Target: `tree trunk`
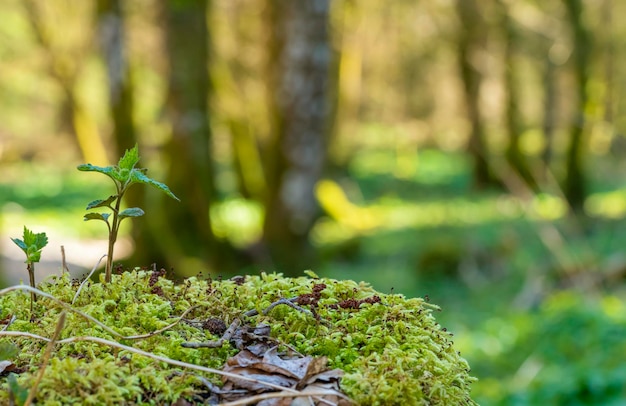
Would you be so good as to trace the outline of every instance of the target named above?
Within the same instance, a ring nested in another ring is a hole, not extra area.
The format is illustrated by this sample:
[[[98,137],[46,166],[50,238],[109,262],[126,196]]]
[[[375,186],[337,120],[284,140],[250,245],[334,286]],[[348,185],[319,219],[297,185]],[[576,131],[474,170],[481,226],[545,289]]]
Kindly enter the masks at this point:
[[[136,254],[137,260],[146,265],[154,263],[161,267],[172,268],[178,276],[194,275],[208,267],[216,269],[221,255],[230,251],[218,249],[218,242],[212,232],[210,214],[211,203],[215,198],[213,160],[211,148],[211,133],[208,115],[208,99],[211,93],[207,67],[209,56],[209,31],[206,23],[209,4],[207,0],[173,2],[165,1],[161,2],[165,22],[167,58],[169,62],[167,98],[165,108],[166,116],[171,125],[171,137],[161,151],[167,173],[162,181],[180,198],[178,202],[151,188],[146,188],[145,212],[147,217],[134,220],[143,221],[150,217],[145,223],[147,230],[137,238],[138,249]]]
[[[558,108],[557,103],[558,102],[556,84],[557,79],[556,74],[556,67],[548,49],[548,53],[545,59],[543,78],[544,100],[544,114],[542,126],[545,142],[545,146],[541,157],[543,166],[541,175],[544,181],[549,180],[549,173],[553,155],[554,136],[556,125]]]
[[[509,140],[505,155],[510,168],[531,188],[536,191],[537,185],[532,175],[527,162],[520,148],[520,138],[523,131],[523,127],[519,104],[521,97],[518,87],[516,65],[517,32],[509,15],[509,11],[507,5],[504,1],[500,0],[499,5],[502,19],[501,22],[505,40],[505,52],[504,56],[505,70],[505,75],[504,79],[506,91],[505,124],[508,132]]]
[[[473,172],[474,186],[478,188],[485,188],[493,182],[488,162],[488,153],[485,140],[484,127],[479,104],[482,75],[478,66],[476,66],[477,60],[476,54],[480,47],[484,47],[486,33],[485,28],[486,22],[481,15],[476,0],[456,0],[456,7],[461,23],[461,29],[458,42],[458,61],[462,79],[467,112],[471,127],[470,137],[468,145],[468,151],[473,160]]]
[[[115,142],[116,156],[121,157],[127,149],[132,148],[137,141],[136,130],[133,119],[133,87],[131,74],[126,51],[125,32],[125,20],[122,8],[122,0],[98,0],[97,15],[97,30],[100,48],[106,67],[108,81],[109,99],[109,105],[113,126],[113,138]]]
[[[587,105],[588,97],[586,89],[589,81],[589,68],[591,48],[591,36],[583,22],[583,5],[581,0],[564,0],[568,15],[573,37],[573,48],[574,71],[576,80],[577,104],[575,110],[577,115],[571,129],[571,139],[566,156],[566,175],[563,188],[565,196],[575,213],[581,213],[587,193],[584,166],[584,148],[585,110]]]
[[[269,73],[269,79],[274,143],[271,148],[272,157],[267,160],[267,178],[269,191],[263,237],[275,265],[286,274],[297,274],[311,266],[314,259],[308,239],[308,234],[318,213],[318,208],[314,193],[315,185],[320,178],[325,164],[330,111],[328,100],[328,83],[331,55],[328,38],[329,0],[309,0],[298,2],[282,0],[268,1],[271,35]]]

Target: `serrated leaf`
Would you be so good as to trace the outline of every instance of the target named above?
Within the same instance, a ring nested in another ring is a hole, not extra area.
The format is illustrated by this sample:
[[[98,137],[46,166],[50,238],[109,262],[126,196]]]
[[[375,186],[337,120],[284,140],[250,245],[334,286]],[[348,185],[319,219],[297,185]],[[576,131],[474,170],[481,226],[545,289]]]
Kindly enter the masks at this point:
[[[23,235],[23,240],[26,245],[29,246],[33,245],[36,241],[36,239],[35,234],[24,226]]]
[[[41,233],[34,234],[36,239],[34,244],[37,250],[40,250],[44,248],[48,243],[48,238],[45,232]]]
[[[133,169],[135,165],[139,162],[138,146],[136,143],[133,148],[126,150],[124,155],[119,161],[117,166],[121,169],[125,169],[129,171]]]
[[[180,199],[172,193],[168,186],[162,183],[152,179],[147,176],[142,172],[134,169],[131,173],[131,178],[132,182],[137,183],[141,183],[150,185],[162,191],[175,200],[180,201]]]
[[[107,207],[115,200],[117,196],[110,196],[106,199],[101,199],[95,200],[87,204],[86,210],[88,210],[99,207]]]
[[[119,218],[122,219],[130,217],[139,217],[144,215],[146,213],[140,208],[135,207],[133,208],[128,208],[124,210],[119,213]]]
[[[84,215],[84,221],[95,220],[101,220],[107,222],[110,215],[110,213],[88,213]]]
[[[86,172],[90,171],[102,173],[110,177],[113,177],[113,173],[115,172],[116,168],[113,166],[102,167],[93,165],[91,164],[82,164],[77,166],[78,171],[86,171]]]
[[[26,263],[30,263],[39,262],[41,255],[41,250],[48,244],[48,239],[45,232],[43,233],[35,233],[30,230],[24,226],[23,236],[23,240],[11,238],[13,242],[21,248],[25,252],[26,256]]]
[[[25,252],[26,252],[27,248],[28,248],[26,244],[21,240],[17,238],[11,238],[12,241]]]

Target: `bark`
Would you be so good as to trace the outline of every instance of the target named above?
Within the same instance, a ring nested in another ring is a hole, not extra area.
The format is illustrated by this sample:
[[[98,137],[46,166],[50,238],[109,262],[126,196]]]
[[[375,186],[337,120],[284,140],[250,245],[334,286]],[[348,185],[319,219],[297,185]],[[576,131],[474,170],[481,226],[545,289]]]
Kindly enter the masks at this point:
[[[155,263],[160,267],[171,268],[179,276],[194,275],[209,268],[214,269],[221,265],[222,258],[232,254],[230,247],[218,241],[212,231],[210,213],[211,205],[216,198],[210,126],[208,113],[209,99],[211,92],[207,67],[210,54],[210,41],[207,23],[209,4],[207,0],[170,2],[163,0],[161,4],[164,21],[168,66],[168,87],[165,107],[165,114],[171,126],[171,137],[162,150],[162,157],[168,172],[162,180],[180,198],[178,202],[148,187],[145,204],[146,217],[150,215],[150,220],[145,223],[148,230],[138,237],[137,244],[143,249],[137,250],[136,259],[145,265]]]
[[[308,0],[300,2],[282,1],[268,1],[271,28],[269,78],[269,85],[271,90],[272,122],[274,143],[271,149],[272,156],[267,161],[267,176],[269,195],[266,205],[266,216],[264,226],[264,241],[276,266],[286,274],[297,274],[311,266],[314,259],[308,240],[308,234],[318,213],[318,208],[314,193],[315,186],[322,174],[325,163],[330,112],[328,97],[328,84],[331,54],[328,38],[329,0]]]
[[[127,149],[132,148],[137,141],[136,130],[133,119],[133,84],[126,50],[125,31],[125,21],[122,6],[122,0],[99,0],[97,11],[97,30],[100,48],[106,67],[108,81],[109,107],[113,125],[113,137],[115,142],[116,156],[121,157]]]
[[[518,73],[516,67],[516,52],[518,45],[518,34],[515,26],[508,13],[508,9],[505,2],[499,1],[501,15],[502,17],[502,28],[504,32],[505,46],[504,60],[505,64],[505,74],[504,79],[506,91],[505,122],[507,133],[508,131],[509,141],[505,155],[510,168],[515,171],[520,178],[533,190],[537,191],[537,185],[532,175],[527,162],[520,148],[520,138],[523,131],[523,120],[521,116],[520,105],[521,95],[519,91],[519,82],[517,77]]]
[[[549,173],[553,155],[554,136],[557,119],[557,113],[559,109],[558,102],[556,85],[557,79],[555,64],[550,55],[546,55],[543,76],[544,102],[544,114],[542,128],[545,140],[545,147],[541,156],[543,168],[542,175],[545,182],[549,177]]]
[[[485,27],[486,22],[481,15],[476,0],[456,0],[456,7],[461,23],[461,28],[458,41],[458,62],[463,84],[464,95],[468,118],[471,126],[470,136],[468,146],[468,151],[473,160],[473,171],[474,187],[479,188],[485,188],[493,182],[488,161],[488,153],[485,140],[485,133],[483,120],[480,109],[480,89],[482,82],[482,74],[478,65],[477,52],[485,45],[486,37]]]
[[[589,70],[591,47],[591,34],[585,26],[583,20],[583,5],[581,0],[564,0],[567,11],[574,44],[573,54],[574,72],[576,81],[577,103],[575,111],[577,115],[571,129],[571,140],[566,155],[566,174],[563,187],[565,195],[574,212],[578,213],[582,212],[584,201],[587,195],[587,189],[585,176],[584,151],[585,110],[588,102],[587,87],[590,75]]]

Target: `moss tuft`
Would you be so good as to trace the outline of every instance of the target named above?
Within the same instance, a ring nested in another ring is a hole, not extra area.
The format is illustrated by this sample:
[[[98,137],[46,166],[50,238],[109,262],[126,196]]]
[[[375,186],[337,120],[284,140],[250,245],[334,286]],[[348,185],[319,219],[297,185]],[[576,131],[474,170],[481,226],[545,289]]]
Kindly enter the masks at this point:
[[[198,306],[185,317],[199,323],[180,323],[159,335],[139,340],[122,340],[123,344],[181,361],[218,369],[238,351],[228,344],[220,348],[189,349],[181,347],[182,342],[202,342],[219,338],[209,326],[218,323],[223,327],[239,317],[251,324],[269,323],[274,338],[295,348],[303,354],[328,357],[331,368],[342,368],[346,373],[341,386],[346,393],[360,405],[474,405],[469,394],[472,381],[467,362],[454,350],[452,336],[437,324],[431,310],[437,309],[423,300],[378,293],[365,283],[318,278],[310,272],[309,277],[285,278],[278,274],[265,274],[223,281],[202,280],[194,277],[178,284],[147,271],[137,270],[114,276],[112,284],[91,283],[84,287],[74,305],[76,309],[91,315],[125,336],[146,334],[168,325],[192,306]],[[169,404],[180,398],[199,403],[208,394],[197,373],[159,363],[145,357],[95,343],[84,341],[57,345],[38,391],[38,405],[98,404]],[[28,294],[15,291],[0,297],[0,320],[10,315],[18,317],[8,330],[29,332],[51,337],[62,307],[46,298],[36,301],[34,322],[30,322]],[[23,337],[0,339],[14,342],[21,350],[14,363],[26,371],[19,376],[20,385],[30,386],[38,369],[46,343]],[[117,338],[74,313],[69,313],[61,339],[76,336],[94,336],[112,340]],[[70,303],[78,287],[66,275],[52,278],[42,284],[41,289],[66,302]],[[278,299],[300,297],[302,307],[312,311],[306,314],[288,306],[276,306],[267,314],[246,319],[242,313],[255,308],[260,313]],[[1,380],[0,404],[8,403],[7,382],[5,376]],[[218,376],[208,376],[215,383],[221,382]]]

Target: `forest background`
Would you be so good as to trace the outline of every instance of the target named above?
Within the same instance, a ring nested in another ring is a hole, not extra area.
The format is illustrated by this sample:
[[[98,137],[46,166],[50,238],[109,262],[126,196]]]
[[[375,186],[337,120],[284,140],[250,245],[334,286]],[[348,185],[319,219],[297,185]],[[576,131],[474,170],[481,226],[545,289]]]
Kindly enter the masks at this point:
[[[484,405],[589,404],[626,404],[626,317],[625,296],[626,136],[625,71],[626,27],[613,19],[626,13],[626,3],[616,1],[550,0],[438,0],[434,1],[318,0],[134,0],[6,0],[0,3],[0,222],[1,285],[25,279],[19,251],[8,238],[21,236],[22,226],[47,233],[52,243],[43,251],[41,275],[60,272],[60,245],[64,246],[71,271],[79,277],[106,252],[106,228],[81,221],[87,202],[111,194],[109,180],[76,171],[77,164],[111,165],[136,142],[150,177],[166,183],[181,200],[180,204],[150,188],[135,187],[125,203],[144,208],[146,216],[125,224],[116,262],[128,267],[157,265],[180,277],[201,273],[217,278],[264,270],[299,276],[307,268],[323,276],[369,281],[380,291],[425,296],[444,309],[436,318],[456,335],[456,344],[478,377],[473,396]]]

